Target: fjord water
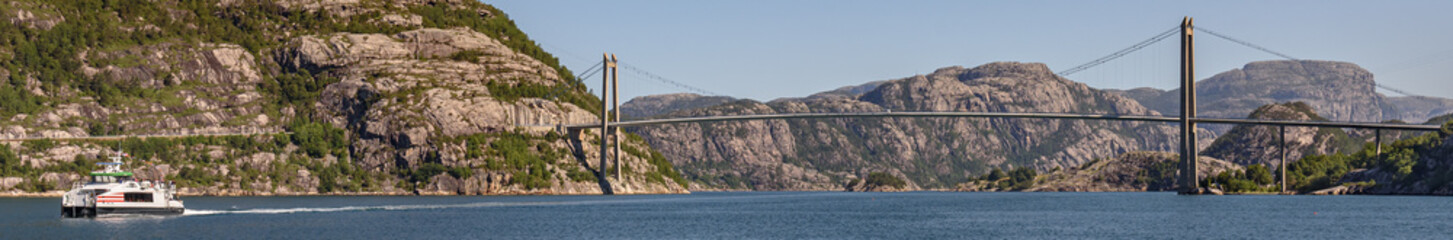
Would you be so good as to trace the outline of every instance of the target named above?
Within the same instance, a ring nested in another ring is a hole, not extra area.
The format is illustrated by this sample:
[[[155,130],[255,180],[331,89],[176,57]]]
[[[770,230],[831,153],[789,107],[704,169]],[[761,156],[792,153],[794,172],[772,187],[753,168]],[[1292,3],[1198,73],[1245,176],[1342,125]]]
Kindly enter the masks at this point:
[[[1265,238],[1288,239],[1445,238],[1453,235],[1453,198],[1405,196],[1181,196],[1171,193],[989,193],[914,192],[904,193],[772,192],[735,192],[676,195],[605,196],[375,197],[186,197],[189,213],[178,217],[128,216],[93,219],[61,219],[55,198],[13,198],[0,200],[0,239],[174,238],[179,239],[252,238],[398,239],[495,238],[516,239],[640,238],[659,239],[705,238],[728,239],[753,238],[880,238],[903,239],[938,238]]]

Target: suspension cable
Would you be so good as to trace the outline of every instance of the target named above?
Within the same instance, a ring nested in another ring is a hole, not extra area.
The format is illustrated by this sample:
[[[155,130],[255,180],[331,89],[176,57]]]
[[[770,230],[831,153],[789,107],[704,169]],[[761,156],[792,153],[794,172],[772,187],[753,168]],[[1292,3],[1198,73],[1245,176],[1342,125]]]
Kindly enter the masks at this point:
[[[596,74],[601,72],[605,70],[602,68],[598,68],[602,65],[599,63],[587,69],[586,72],[582,72],[576,77],[576,81],[583,83],[584,79],[595,76]],[[559,95],[569,89],[573,87],[571,84],[565,83],[556,84],[551,91],[551,92],[546,95],[547,98],[557,100]]]
[[[585,77],[591,77],[586,74],[588,73],[593,75],[593,71],[599,70],[597,68],[602,66],[603,62],[597,62],[596,64],[590,67],[583,71],[579,74],[577,74],[576,79],[579,81],[584,81]]]
[[[1418,95],[1414,94],[1387,86],[1380,83],[1375,83],[1375,86],[1382,89],[1407,96],[1417,97],[1421,97],[1421,95]]]
[[[698,93],[707,96],[722,96],[722,95],[676,81],[671,80],[630,65],[622,64],[620,66],[644,77],[666,83],[681,89]]]
[[[1059,76],[1066,76],[1103,64],[1110,61],[1124,56],[1175,35],[1175,34],[1180,27],[1176,26],[1152,37],[1136,44],[1108,55],[1080,65],[1057,73]]]
[[[1290,60],[1300,60],[1298,59],[1282,53],[1270,50],[1264,47],[1234,38],[1224,35],[1218,33],[1209,29],[1195,25],[1194,29],[1198,31],[1207,33],[1207,34],[1227,40],[1248,47],[1271,54]]]

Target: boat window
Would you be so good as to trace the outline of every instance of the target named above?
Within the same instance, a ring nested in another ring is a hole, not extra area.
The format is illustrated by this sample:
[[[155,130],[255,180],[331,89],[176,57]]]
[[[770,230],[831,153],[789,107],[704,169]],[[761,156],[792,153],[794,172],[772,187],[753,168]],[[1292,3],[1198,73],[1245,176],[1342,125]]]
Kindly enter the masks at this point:
[[[152,193],[124,193],[124,202],[153,202],[153,198]]]
[[[107,176],[92,176],[92,182],[99,183],[113,183],[117,182],[115,177]]]

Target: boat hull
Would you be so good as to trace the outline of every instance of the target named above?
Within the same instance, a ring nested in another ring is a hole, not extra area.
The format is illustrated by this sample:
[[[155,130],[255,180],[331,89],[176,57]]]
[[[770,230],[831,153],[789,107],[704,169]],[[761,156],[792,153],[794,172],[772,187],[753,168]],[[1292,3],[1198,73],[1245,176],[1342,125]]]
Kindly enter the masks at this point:
[[[62,207],[62,216],[69,218],[76,218],[93,217],[109,215],[121,215],[125,214],[132,215],[179,215],[184,213],[185,208],[145,208],[127,207],[113,208],[101,207],[97,208],[85,207]]]

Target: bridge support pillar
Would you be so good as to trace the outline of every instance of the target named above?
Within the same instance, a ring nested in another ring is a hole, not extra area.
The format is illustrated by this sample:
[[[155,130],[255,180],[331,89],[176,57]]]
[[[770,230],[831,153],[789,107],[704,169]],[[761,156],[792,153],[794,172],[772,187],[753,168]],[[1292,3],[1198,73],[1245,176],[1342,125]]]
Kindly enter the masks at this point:
[[[611,54],[609,67],[612,69],[611,73],[612,81],[611,106],[612,104],[611,116],[613,122],[620,122],[619,101],[619,84],[617,59],[614,54]],[[615,172],[616,180],[619,181],[623,178],[621,170],[623,166],[621,154],[621,131],[619,127],[616,127],[611,130],[612,140],[614,142],[613,149],[613,153],[615,165]]]
[[[1380,160],[1382,151],[1380,150],[1382,149],[1381,144],[1382,133],[1381,129],[1375,129],[1375,152],[1378,159]]]
[[[600,114],[601,126],[599,134],[599,144],[600,156],[598,168],[598,176],[603,188],[603,193],[608,195],[613,193],[605,190],[610,187],[607,180],[610,174],[608,166],[609,142],[611,134],[609,134],[611,129],[609,125],[610,119],[609,113],[612,108],[609,104],[611,103],[611,84],[609,71],[611,71],[615,65],[610,55],[607,52],[603,57],[604,68],[606,72],[602,74],[602,86],[601,91],[602,97]]]
[[[1288,189],[1287,182],[1287,178],[1286,173],[1287,163],[1286,159],[1288,150],[1286,144],[1286,129],[1285,125],[1280,125],[1282,126],[1278,126],[1280,135],[1279,141],[1280,155],[1280,174],[1281,192],[1286,193]]]
[[[1181,127],[1181,167],[1180,192],[1183,194],[1199,192],[1197,168],[1198,151],[1196,141],[1196,124],[1192,121],[1196,116],[1194,60],[1193,18],[1185,17],[1181,25],[1181,115],[1180,119]]]

